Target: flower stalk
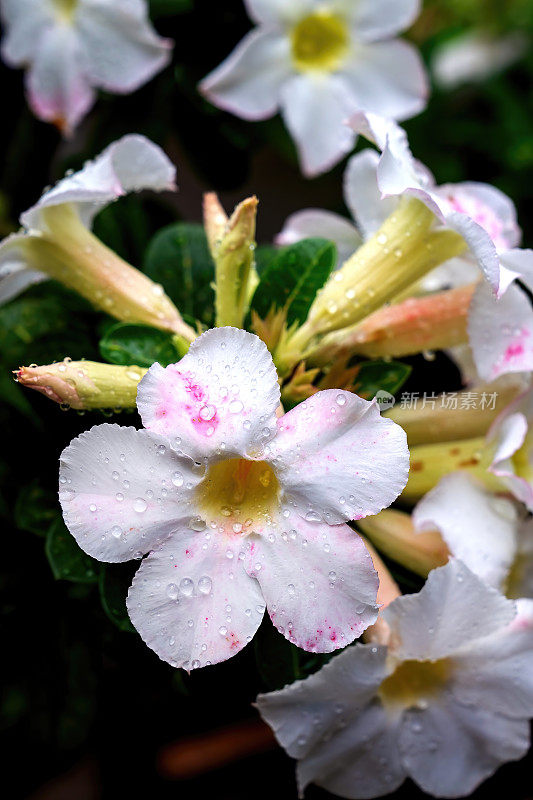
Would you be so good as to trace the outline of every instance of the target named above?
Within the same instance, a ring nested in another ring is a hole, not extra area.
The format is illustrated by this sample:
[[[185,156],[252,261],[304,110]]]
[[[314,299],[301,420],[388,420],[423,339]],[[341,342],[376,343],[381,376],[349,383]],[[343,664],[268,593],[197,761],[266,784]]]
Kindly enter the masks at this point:
[[[166,295],[162,287],[127,263],[100,241],[82,222],[73,205],[66,203],[41,209],[43,231],[33,231],[22,240],[14,240],[13,247],[24,252],[28,262],[44,273],[85,297],[95,306],[122,321],[147,325],[175,333],[191,343],[196,337],[195,331],[185,323],[173,303]]]
[[[22,367],[15,373],[17,382],[26,387],[38,391],[56,403],[78,410],[113,409],[134,409],[136,405],[137,388],[140,380],[148,370],[134,366],[119,366],[89,361],[73,361],[67,358],[60,362],[43,366]]]

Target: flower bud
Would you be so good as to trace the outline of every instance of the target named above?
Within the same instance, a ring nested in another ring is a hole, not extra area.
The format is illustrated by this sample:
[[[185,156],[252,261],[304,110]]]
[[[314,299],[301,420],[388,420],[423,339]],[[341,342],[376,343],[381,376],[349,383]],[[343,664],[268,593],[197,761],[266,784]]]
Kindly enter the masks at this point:
[[[119,366],[88,361],[73,361],[66,359],[50,365],[23,367],[15,373],[17,381],[24,386],[40,392],[55,402],[79,410],[106,409],[132,409],[136,407],[137,386],[142,377],[146,374],[147,370],[134,366]]]
[[[254,265],[255,237],[257,208],[258,202],[256,197],[247,198],[236,207],[232,217],[228,219],[216,195],[211,193],[204,197],[204,224],[211,253],[215,262],[216,288],[216,322],[218,327],[226,326],[241,327],[253,292],[257,284],[257,277]]]

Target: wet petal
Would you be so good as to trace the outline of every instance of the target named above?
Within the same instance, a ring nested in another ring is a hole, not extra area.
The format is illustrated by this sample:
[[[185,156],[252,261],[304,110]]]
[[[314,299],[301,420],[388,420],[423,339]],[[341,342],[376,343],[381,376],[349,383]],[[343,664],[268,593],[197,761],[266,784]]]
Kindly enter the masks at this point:
[[[371,557],[358,534],[344,524],[332,526],[304,521],[300,518],[288,518],[285,527],[278,526],[265,529],[261,536],[252,536],[246,562],[246,570],[259,581],[273,625],[287,638],[302,649],[313,652],[330,652],[349,644],[377,619],[376,600],[378,581]]]
[[[182,527],[145,559],[136,574],[128,594],[127,605],[130,618],[146,644],[162,659],[174,666],[189,670],[223,661],[238,653],[253,637],[263,617],[265,605],[257,582],[247,575],[239,557],[241,541],[238,537],[228,538],[211,531],[192,531]]]
[[[132,134],[123,137],[106,148],[97,158],[85,165],[82,170],[61,180],[49,191],[44,194],[36,205],[21,215],[21,222],[26,228],[39,230],[42,226],[41,217],[41,210],[47,207],[70,203],[75,204],[85,224],[89,225],[97,212],[114,200],[128,193],[148,189],[159,191],[175,188],[175,168],[163,151],[156,145],[141,135]]]
[[[448,475],[418,503],[413,512],[413,524],[418,531],[438,529],[452,554],[458,558],[472,571],[490,585],[500,588],[504,585],[516,554],[517,544],[517,511],[512,503],[487,491],[466,473],[457,472]]]
[[[449,692],[434,698],[427,710],[408,710],[402,720],[399,742],[403,765],[408,773],[423,790],[437,797],[460,797],[468,795],[503,763],[521,758],[529,747],[529,724],[527,720],[513,720],[503,716],[493,714],[482,707],[466,706],[455,701]]]
[[[364,237],[368,238],[374,234],[397,205],[397,198],[382,198],[377,182],[377,169],[379,161],[379,154],[374,150],[366,149],[352,157],[348,162],[344,175],[344,195],[345,201]]]
[[[409,455],[404,431],[397,425],[381,416],[377,404],[366,401],[352,393],[338,390],[325,390],[316,394],[283,416],[278,422],[279,434],[269,447],[268,457],[275,469],[283,490],[303,517],[334,523],[361,518],[378,512],[392,503],[404,487],[407,479]]]
[[[211,457],[218,452],[228,458],[252,451],[259,455],[261,448],[276,432],[276,410],[280,401],[280,392],[275,368],[270,354],[264,344],[257,336],[235,328],[226,327],[207,331],[192,344],[188,353],[180,362],[164,369],[158,364],[154,364],[140,383],[138,393],[138,409],[146,428],[168,437],[174,447],[197,461]]]
[[[476,640],[502,629],[515,618],[515,604],[486,584],[457,559],[451,558],[448,564],[431,572],[423,588],[417,594],[405,595],[392,602],[383,612],[383,618],[391,627],[394,644],[394,655],[403,660],[437,660],[449,656],[458,650],[462,645]]]
[[[514,372],[525,372],[533,370],[533,310],[529,297],[516,285],[511,285],[499,300],[495,297],[486,284],[482,283],[477,288],[470,307],[468,327],[469,339],[478,373],[483,380],[493,380],[502,375]]]
[[[67,526],[81,548],[93,557],[105,562],[119,562],[138,557],[156,547],[175,530],[179,522],[191,517],[191,488],[200,480],[191,470],[192,463],[178,456],[163,438],[152,435],[145,431],[113,424],[105,424],[94,427],[73,440],[61,455],[60,470],[59,496]]]

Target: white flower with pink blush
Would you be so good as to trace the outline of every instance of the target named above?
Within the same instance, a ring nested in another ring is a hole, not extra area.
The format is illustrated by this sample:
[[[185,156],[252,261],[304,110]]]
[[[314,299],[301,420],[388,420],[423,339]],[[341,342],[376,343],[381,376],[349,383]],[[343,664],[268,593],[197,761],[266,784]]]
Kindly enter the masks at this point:
[[[97,87],[116,94],[128,94],[139,88],[167,65],[171,57],[172,42],[159,37],[149,21],[146,0],[0,0],[0,9],[4,30],[1,52],[3,60],[12,67],[27,67],[26,88],[29,105],[38,118],[55,124],[66,134],[70,134],[94,105]]]
[[[392,37],[409,27],[419,14],[420,0],[266,0],[244,0],[248,14],[257,25],[237,46],[231,55],[200,84],[201,91],[214,104],[244,119],[259,120],[273,116],[279,109],[298,149],[302,168],[306,176],[314,176],[330,169],[354,148],[356,136],[343,122],[360,108],[401,120],[412,117],[425,107],[428,91],[426,74],[418,53],[412,45]]]
[[[73,441],[61,455],[60,498],[67,526],[84,552],[102,561],[119,562],[149,554],[136,573],[127,601],[130,618],[148,646],[174,666],[190,669],[226,660],[252,640],[266,608],[276,628],[293,643],[309,651],[328,652],[349,644],[377,619],[377,576],[362,540],[345,522],[375,513],[392,503],[407,482],[408,452],[404,430],[379,414],[378,406],[342,390],[322,391],[278,419],[280,392],[275,368],[266,346],[258,337],[233,327],[208,331],[194,342],[183,360],[165,369],[155,363],[138,386],[138,407],[145,430],[107,424],[96,426]]]
[[[290,756],[297,759],[297,780],[301,793],[312,782],[344,798],[375,798],[393,792],[409,777],[428,794],[437,797],[461,797],[469,794],[503,763],[521,758],[530,746],[529,718],[533,715],[533,601],[519,600],[516,604],[483,582],[461,562],[454,559],[432,572],[420,593],[397,598],[380,615],[389,628],[389,645],[359,644],[348,648],[311,677],[257,698],[258,709]]]

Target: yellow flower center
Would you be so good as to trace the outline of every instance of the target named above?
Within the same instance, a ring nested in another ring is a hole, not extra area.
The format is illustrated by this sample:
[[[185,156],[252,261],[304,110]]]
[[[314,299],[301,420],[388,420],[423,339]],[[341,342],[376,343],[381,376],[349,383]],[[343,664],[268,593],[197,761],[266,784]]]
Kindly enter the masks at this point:
[[[530,482],[533,482],[533,466],[530,457],[533,446],[533,436],[528,431],[528,433],[523,444],[520,448],[512,457],[512,462],[516,475]]]
[[[442,659],[435,661],[424,661],[408,660],[400,663],[391,675],[386,678],[381,685],[379,695],[384,705],[395,708],[421,707],[430,698],[438,694],[445,686],[450,678],[451,670],[451,664],[449,659]]]
[[[257,462],[236,458],[216,463],[209,468],[204,479],[197,488],[196,502],[201,516],[207,524],[228,525],[233,532],[239,534],[251,533],[254,527],[259,527],[269,523],[279,507],[280,486],[275,474],[266,462]]]
[[[57,16],[62,20],[71,21],[72,19],[78,3],[78,0],[53,0],[53,4],[55,7]]]
[[[327,11],[319,11],[302,19],[292,31],[292,57],[295,67],[301,71],[317,70],[332,71],[338,69],[347,53],[349,45],[349,35],[346,23],[342,18]]]

